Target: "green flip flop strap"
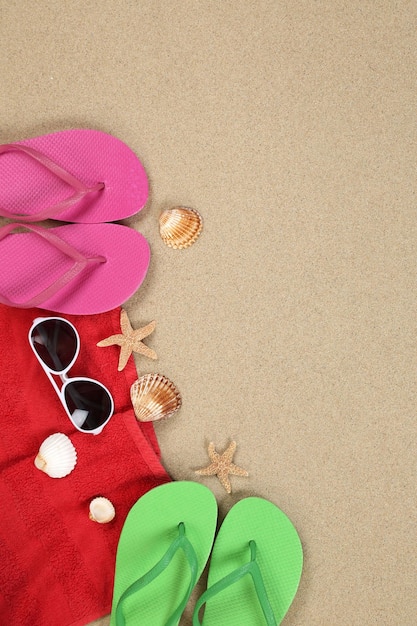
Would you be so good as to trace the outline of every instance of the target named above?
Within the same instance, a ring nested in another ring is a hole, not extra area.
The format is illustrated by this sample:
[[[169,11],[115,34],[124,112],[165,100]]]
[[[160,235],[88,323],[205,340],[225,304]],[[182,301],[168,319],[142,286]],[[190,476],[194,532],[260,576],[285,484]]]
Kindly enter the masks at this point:
[[[125,621],[123,613],[123,602],[128,598],[142,589],[154,580],[167,568],[179,549],[182,549],[187,559],[190,569],[190,583],[183,599],[174,612],[167,621],[165,626],[176,626],[186,606],[192,591],[197,582],[198,574],[198,563],[197,556],[193,547],[185,534],[185,526],[182,521],[178,526],[178,536],[171,544],[160,560],[145,574],[128,587],[119,598],[116,608],[116,626],[125,626]]]
[[[206,590],[200,597],[196,604],[193,615],[193,626],[201,626],[198,616],[200,608],[212,598],[229,587],[237,582],[247,574],[251,575],[261,608],[264,614],[267,626],[278,626],[270,603],[267,594],[261,571],[256,560],[256,542],[252,540],[249,543],[251,558],[249,562],[238,568],[218,581]]]

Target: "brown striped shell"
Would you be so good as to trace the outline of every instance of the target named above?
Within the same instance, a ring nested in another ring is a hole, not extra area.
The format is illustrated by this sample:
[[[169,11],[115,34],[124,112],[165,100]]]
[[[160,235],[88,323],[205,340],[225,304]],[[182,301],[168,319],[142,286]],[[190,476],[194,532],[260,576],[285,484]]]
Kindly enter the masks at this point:
[[[185,207],[175,207],[173,208],[164,210],[159,217],[159,222],[160,236],[166,245],[175,249],[182,249],[191,246],[197,239],[201,233],[203,224],[201,215],[197,210]]]
[[[134,382],[130,390],[131,399],[135,414],[137,419],[142,422],[146,422],[155,421],[168,418],[179,409],[182,403],[180,394],[174,383],[164,376],[160,374],[153,373],[144,375]]]

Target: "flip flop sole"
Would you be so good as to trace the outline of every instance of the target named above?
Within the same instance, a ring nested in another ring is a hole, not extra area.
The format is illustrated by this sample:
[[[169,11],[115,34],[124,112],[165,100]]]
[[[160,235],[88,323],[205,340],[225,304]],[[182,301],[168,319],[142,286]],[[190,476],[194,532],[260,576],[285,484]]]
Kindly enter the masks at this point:
[[[250,561],[249,541],[256,542],[256,560],[259,566],[269,601],[277,623],[281,623],[293,600],[301,577],[303,557],[301,543],[296,530],[286,515],[272,503],[261,498],[251,497],[239,501],[226,516],[216,539],[211,557],[208,578],[208,589],[217,582]],[[203,626],[216,626],[223,624],[230,626],[260,626],[266,623],[251,576],[246,575],[237,582],[229,586],[208,600],[204,611]]]
[[[88,129],[71,129],[16,142],[16,145],[28,146],[46,156],[88,187],[92,187],[98,183],[104,183],[104,189],[87,195],[72,206],[64,210],[54,218],[62,221],[84,223],[100,223],[120,220],[135,214],[142,209],[148,198],[148,180],[142,164],[134,152],[122,141],[104,132]],[[19,152],[9,151],[0,156],[0,206],[15,214],[33,215],[46,208],[55,205],[74,194],[74,190],[68,185],[42,165],[28,156]]]
[[[182,522],[185,527],[185,535],[192,545],[196,553],[198,564],[197,577],[201,575],[207,561],[213,542],[217,518],[217,506],[215,498],[211,491],[199,483],[184,481],[163,484],[153,489],[140,498],[129,512],[122,530],[117,551],[112,615],[110,625],[116,626],[116,607],[121,596],[127,588],[151,570],[162,557],[176,538],[178,533],[178,525]],[[173,559],[160,575],[153,581],[124,601],[123,610],[126,626],[136,626],[140,624],[152,626],[164,626],[184,597],[190,581],[190,567],[181,549],[177,551]]]
[[[105,312],[122,304],[134,294],[146,276],[150,258],[150,250],[146,239],[138,232],[125,226],[111,224],[75,225],[71,224],[50,229],[53,233],[85,256],[104,256],[107,262],[88,266],[57,293],[37,307],[60,313],[85,315]],[[35,233],[29,231],[9,234],[0,243],[0,294],[16,304],[25,303],[59,279],[65,272],[71,268],[74,262],[50,243]]]

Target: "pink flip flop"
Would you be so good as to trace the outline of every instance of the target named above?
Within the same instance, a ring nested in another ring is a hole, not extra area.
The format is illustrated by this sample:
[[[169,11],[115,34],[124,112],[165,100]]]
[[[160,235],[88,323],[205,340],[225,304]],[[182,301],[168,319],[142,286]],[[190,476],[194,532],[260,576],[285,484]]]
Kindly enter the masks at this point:
[[[138,212],[146,203],[148,196],[148,181],[144,168],[136,155],[125,143],[109,134],[100,131],[87,129],[72,129],[0,146],[0,215],[21,222],[35,222],[51,218],[67,222],[98,223],[121,220]]]
[[[0,228],[0,303],[17,308],[37,307],[60,313],[86,315],[108,311],[124,303],[139,287],[146,275],[150,258],[149,244],[139,232],[125,226],[113,224],[76,225],[72,224],[49,229],[30,224],[10,224]],[[13,232],[22,226],[26,232]]]

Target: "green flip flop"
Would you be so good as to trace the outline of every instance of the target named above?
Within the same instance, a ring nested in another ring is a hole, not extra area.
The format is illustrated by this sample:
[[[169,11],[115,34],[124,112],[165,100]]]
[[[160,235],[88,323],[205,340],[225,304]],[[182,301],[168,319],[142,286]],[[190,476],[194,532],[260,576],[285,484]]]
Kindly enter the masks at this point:
[[[286,515],[272,503],[261,498],[251,497],[239,501],[228,513],[220,529],[214,545],[210,563],[207,589],[197,601],[193,615],[193,626],[201,626],[198,613],[205,603],[202,626],[217,626],[221,625],[234,626],[276,626],[281,623],[291,604],[296,593],[301,576],[303,559],[302,546],[296,530]]]
[[[130,510],[122,529],[117,549],[112,609],[110,626],[177,626],[194,587],[204,568],[212,548],[217,520],[217,504],[213,492],[197,482],[179,481],[161,485],[144,494]]]

